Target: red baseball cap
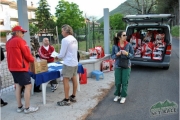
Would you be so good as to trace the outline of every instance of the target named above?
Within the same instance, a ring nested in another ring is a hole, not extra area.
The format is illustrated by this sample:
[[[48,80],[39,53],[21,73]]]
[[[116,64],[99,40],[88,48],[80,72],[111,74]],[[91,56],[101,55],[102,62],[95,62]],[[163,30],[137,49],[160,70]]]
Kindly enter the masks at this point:
[[[28,32],[21,27],[21,26],[16,26],[11,30],[14,31],[12,32],[17,31]]]

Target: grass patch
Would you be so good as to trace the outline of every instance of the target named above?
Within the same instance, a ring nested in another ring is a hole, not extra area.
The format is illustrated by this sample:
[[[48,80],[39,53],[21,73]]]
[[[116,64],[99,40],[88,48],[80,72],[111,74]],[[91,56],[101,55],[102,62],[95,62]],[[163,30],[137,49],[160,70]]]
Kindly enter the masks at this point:
[[[79,42],[79,50],[84,51],[86,51],[86,41],[83,41]],[[104,41],[102,40],[98,41],[95,41],[95,46],[102,46],[104,50]],[[110,48],[110,54],[112,50],[113,42],[112,41],[109,42]],[[87,44],[87,51],[88,53],[90,48],[88,42]],[[91,48],[93,48],[92,46]]]
[[[180,37],[179,32],[180,26],[173,26],[171,29],[171,33],[173,37]]]

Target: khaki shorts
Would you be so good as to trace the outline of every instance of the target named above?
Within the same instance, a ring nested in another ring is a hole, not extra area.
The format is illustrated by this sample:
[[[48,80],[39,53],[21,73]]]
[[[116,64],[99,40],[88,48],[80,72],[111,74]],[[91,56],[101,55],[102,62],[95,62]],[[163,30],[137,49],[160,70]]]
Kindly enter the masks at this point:
[[[71,66],[63,65],[62,73],[63,77],[72,78],[72,77],[77,75],[77,68],[79,67],[75,66],[73,67]]]

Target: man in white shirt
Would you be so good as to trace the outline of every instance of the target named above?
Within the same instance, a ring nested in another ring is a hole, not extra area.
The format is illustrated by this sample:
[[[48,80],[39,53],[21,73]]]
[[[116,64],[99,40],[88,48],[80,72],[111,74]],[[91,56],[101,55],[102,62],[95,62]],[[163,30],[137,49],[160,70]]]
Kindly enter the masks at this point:
[[[63,68],[62,72],[63,76],[63,81],[64,87],[65,97],[62,101],[58,101],[57,104],[60,106],[65,106],[70,105],[70,101],[72,102],[76,102],[76,98],[77,84],[77,75],[78,61],[77,57],[78,45],[76,38],[74,38],[73,34],[73,30],[71,26],[64,24],[66,25],[63,25],[61,30],[62,32],[63,37],[61,45],[60,54],[59,53],[58,58],[63,59]],[[70,90],[69,84],[69,80],[72,79],[73,85],[73,92],[71,96],[69,96],[69,88]]]

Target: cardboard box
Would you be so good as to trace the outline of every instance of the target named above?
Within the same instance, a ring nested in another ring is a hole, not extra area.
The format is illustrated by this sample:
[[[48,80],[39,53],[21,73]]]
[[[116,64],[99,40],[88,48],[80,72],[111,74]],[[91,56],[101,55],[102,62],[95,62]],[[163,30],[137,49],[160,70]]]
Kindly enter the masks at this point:
[[[30,63],[30,71],[36,74],[48,71],[47,60],[42,59],[38,62],[39,61],[35,61],[32,63]]]

